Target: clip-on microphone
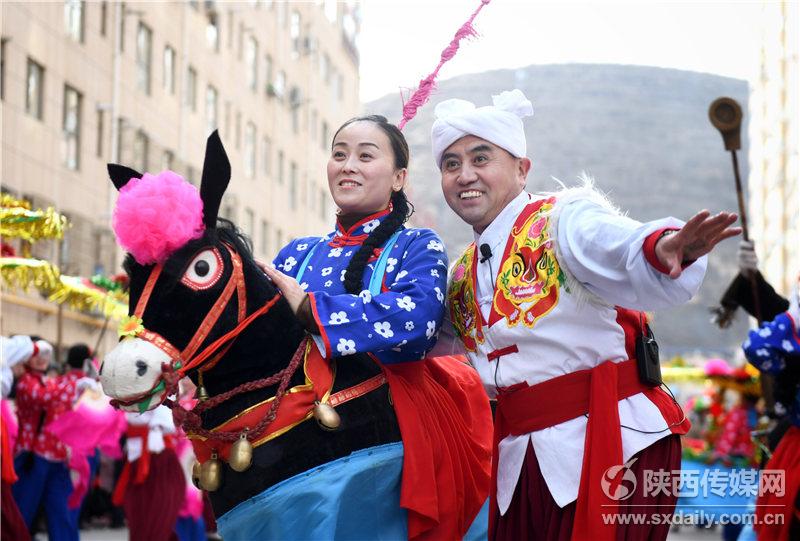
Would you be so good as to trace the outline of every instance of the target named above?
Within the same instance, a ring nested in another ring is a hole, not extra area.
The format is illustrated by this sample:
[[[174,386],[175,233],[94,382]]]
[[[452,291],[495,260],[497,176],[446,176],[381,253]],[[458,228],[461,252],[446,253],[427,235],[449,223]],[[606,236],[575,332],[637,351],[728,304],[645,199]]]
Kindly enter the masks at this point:
[[[489,261],[490,272],[490,276],[494,277],[493,276],[493,271],[491,267],[491,259],[493,255],[491,248],[488,244],[484,243],[479,246],[481,257],[479,261],[481,263]]]

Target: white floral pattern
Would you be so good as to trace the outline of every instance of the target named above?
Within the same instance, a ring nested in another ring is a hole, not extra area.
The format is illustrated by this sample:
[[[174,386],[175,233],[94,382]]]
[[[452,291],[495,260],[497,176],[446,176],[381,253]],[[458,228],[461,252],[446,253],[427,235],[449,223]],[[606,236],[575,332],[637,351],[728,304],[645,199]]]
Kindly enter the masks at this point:
[[[410,312],[416,307],[416,303],[408,296],[404,296],[397,299],[396,302],[398,307],[409,312]]]
[[[337,350],[342,356],[354,354],[356,351],[356,345],[354,340],[349,340],[344,338],[340,338],[337,346]]]
[[[383,322],[375,322],[373,326],[374,329],[377,333],[385,338],[389,338],[395,335],[391,328],[391,323],[387,321]]]
[[[443,243],[431,230],[410,229],[393,244],[388,246],[387,262],[381,282],[390,287],[371,293],[367,287],[375,267],[375,260],[369,262],[363,273],[362,290],[355,294],[346,293],[342,282],[352,255],[357,251],[358,246],[330,247],[334,233],[323,239],[311,237],[297,239],[282,249],[273,263],[295,279],[300,268],[304,267],[300,283],[308,292],[313,292],[313,313],[327,348],[326,354],[331,356],[350,355],[361,352],[371,352],[382,362],[388,363],[418,360],[433,347],[444,309],[440,296],[446,291],[446,272],[437,269],[446,268],[446,253],[437,249]],[[383,220],[381,216],[349,231],[348,236],[367,235]],[[337,272],[340,280],[334,279]]]

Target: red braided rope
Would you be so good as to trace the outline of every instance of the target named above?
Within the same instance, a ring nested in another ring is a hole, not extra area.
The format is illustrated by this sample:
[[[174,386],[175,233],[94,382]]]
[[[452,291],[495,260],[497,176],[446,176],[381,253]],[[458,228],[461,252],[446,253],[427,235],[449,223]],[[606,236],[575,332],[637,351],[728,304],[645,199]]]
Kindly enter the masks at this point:
[[[269,377],[245,383],[197,404],[193,410],[187,410],[170,399],[165,400],[164,404],[172,409],[176,424],[180,425],[187,433],[195,434],[210,439],[227,442],[232,442],[237,440],[242,436],[242,432],[226,431],[213,432],[202,427],[200,414],[209,409],[214,407],[239,394],[264,388],[274,384],[280,382],[278,389],[266,416],[255,426],[244,433],[248,440],[256,440],[275,419],[282,399],[286,392],[290,380],[304,358],[309,337],[305,337],[299,345],[287,367]],[[171,370],[163,375],[168,388],[177,387],[177,382],[180,378],[178,371]]]

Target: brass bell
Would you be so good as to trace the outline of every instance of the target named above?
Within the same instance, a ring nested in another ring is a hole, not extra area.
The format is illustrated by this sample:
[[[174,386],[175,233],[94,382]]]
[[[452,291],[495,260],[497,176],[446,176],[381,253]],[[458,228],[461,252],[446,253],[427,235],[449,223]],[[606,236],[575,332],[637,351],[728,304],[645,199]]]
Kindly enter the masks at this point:
[[[203,384],[203,372],[198,369],[198,382],[197,387],[194,398],[201,402],[209,399],[209,395]]]
[[[341,418],[334,408],[328,404],[323,403],[316,401],[313,411],[313,415],[322,428],[329,431],[333,431],[338,429],[341,423]]]
[[[197,389],[194,398],[202,402],[208,400],[209,396],[208,392],[207,391],[204,386],[201,385],[197,387]]]
[[[242,472],[248,469],[252,465],[253,449],[252,445],[247,438],[246,431],[241,434],[239,439],[232,445],[228,462],[233,471]]]
[[[202,464],[200,475],[200,485],[203,490],[210,492],[212,492],[218,489],[221,483],[222,469],[222,465],[216,454],[214,452],[209,460]]]
[[[202,470],[202,466],[199,462],[195,461],[192,467],[191,478],[192,482],[196,488],[201,489],[200,482],[200,478]]]

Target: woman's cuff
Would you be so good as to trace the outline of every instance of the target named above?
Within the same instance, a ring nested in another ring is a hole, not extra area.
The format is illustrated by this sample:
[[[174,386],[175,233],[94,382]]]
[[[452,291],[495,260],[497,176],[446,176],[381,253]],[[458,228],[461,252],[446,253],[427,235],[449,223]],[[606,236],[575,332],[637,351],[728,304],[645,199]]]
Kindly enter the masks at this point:
[[[313,334],[320,334],[319,327],[313,313],[309,296],[307,294],[301,302],[298,308],[297,317],[307,331]]]

